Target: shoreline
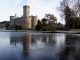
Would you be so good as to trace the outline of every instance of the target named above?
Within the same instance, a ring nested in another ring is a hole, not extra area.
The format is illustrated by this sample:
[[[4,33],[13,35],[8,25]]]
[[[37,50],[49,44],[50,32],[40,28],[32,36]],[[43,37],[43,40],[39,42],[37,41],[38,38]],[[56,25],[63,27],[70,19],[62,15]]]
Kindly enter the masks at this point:
[[[77,31],[78,30],[74,31],[52,31],[54,32],[50,31],[38,31],[26,30],[16,30],[18,31],[14,30],[0,30],[0,32],[30,32],[43,33],[69,33],[76,34],[80,34],[80,32],[79,30]]]

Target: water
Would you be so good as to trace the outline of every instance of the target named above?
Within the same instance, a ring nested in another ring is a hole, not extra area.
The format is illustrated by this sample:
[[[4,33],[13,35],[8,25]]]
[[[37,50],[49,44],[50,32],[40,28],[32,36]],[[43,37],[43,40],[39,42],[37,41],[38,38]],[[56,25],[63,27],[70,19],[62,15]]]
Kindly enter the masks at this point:
[[[52,33],[54,34],[50,33],[51,34],[47,33],[36,33],[20,32],[0,32],[0,60],[80,60],[80,35],[78,34],[73,34],[57,33]]]

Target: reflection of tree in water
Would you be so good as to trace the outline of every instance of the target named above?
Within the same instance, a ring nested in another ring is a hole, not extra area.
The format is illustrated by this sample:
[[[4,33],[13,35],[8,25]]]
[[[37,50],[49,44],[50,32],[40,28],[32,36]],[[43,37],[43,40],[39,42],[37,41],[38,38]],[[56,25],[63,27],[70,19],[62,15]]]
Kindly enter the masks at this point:
[[[66,42],[65,40],[66,45],[64,49],[60,54],[60,60],[80,60],[80,36],[74,35],[66,35]]]
[[[10,45],[15,45],[15,47],[17,43],[22,43],[22,36],[18,34],[14,33],[13,35],[11,32],[10,37]]]
[[[56,41],[55,40],[56,36],[53,34],[46,34],[42,36],[42,42],[51,43],[55,43]]]
[[[32,36],[31,43],[37,43],[38,38],[37,37],[36,35],[30,35]]]

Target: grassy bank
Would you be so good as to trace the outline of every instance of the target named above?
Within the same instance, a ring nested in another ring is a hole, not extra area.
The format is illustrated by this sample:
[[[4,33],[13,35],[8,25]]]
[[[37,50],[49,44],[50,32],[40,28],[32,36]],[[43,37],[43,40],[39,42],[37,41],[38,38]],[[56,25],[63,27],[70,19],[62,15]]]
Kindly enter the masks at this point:
[[[32,29],[28,30],[30,29],[26,30],[0,30],[2,32],[35,32],[48,33],[78,33],[79,34],[80,33],[80,29],[70,29],[69,31],[65,30],[58,30],[51,32],[53,31],[37,31]]]

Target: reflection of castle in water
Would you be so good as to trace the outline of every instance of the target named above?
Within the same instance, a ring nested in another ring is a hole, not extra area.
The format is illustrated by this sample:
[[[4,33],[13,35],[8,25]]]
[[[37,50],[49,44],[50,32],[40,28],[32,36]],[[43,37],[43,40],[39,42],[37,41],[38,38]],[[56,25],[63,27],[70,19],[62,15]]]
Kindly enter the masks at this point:
[[[37,37],[30,34],[25,34],[22,36],[19,35],[21,34],[15,34],[13,35],[14,34],[10,35],[10,43],[11,45],[15,45],[16,47],[16,44],[21,43],[23,46],[23,51],[25,54],[29,54],[29,45],[32,43],[37,43],[37,39],[38,41]]]
[[[23,41],[23,50],[25,54],[29,54],[29,45],[31,42],[31,35],[29,34],[28,36],[27,34],[22,37]]]
[[[38,48],[42,46],[44,47],[42,48],[46,47],[50,47],[50,50],[52,47],[53,51],[52,49],[52,51],[56,54],[58,56],[59,60],[80,60],[80,36],[67,34],[60,34],[62,33],[58,34],[60,33],[56,34],[31,34],[23,33],[25,34],[20,33],[22,34],[16,33],[18,34],[12,33],[11,34],[13,35],[10,35],[10,44],[13,45],[17,46],[18,43],[21,43],[23,47],[23,50],[24,54],[29,55],[29,53],[32,51],[30,50],[33,46],[34,49],[34,46],[29,45],[32,44],[33,45],[38,44],[37,48],[38,46]],[[41,52],[42,52],[42,51],[40,48]],[[44,53],[45,53],[45,52],[43,49]],[[57,51],[54,52],[54,51],[53,50]],[[41,44],[43,45],[38,45]]]
[[[38,34],[28,34],[26,33],[26,34],[17,33],[16,35],[15,33],[12,34],[12,32],[10,36],[10,44],[13,45],[17,46],[18,43],[21,43],[23,47],[23,52],[24,52],[24,54],[28,55],[30,50],[29,49],[30,49],[30,47],[32,47],[31,44],[38,44],[38,43],[41,43],[42,44],[42,43],[47,43],[45,45],[47,45],[48,44],[49,46],[53,44],[56,44],[57,40],[56,40],[57,37],[56,36],[55,34],[41,34],[41,35],[38,35]],[[49,45],[49,44],[51,44]]]

